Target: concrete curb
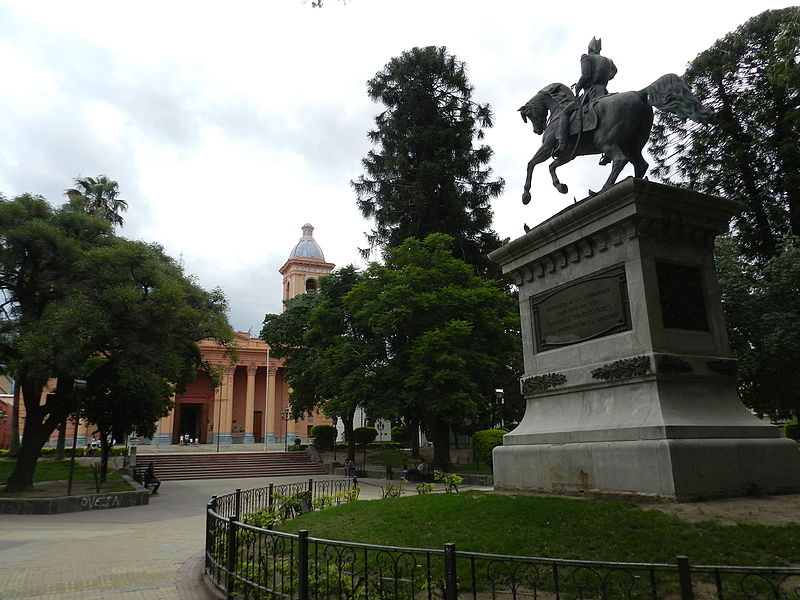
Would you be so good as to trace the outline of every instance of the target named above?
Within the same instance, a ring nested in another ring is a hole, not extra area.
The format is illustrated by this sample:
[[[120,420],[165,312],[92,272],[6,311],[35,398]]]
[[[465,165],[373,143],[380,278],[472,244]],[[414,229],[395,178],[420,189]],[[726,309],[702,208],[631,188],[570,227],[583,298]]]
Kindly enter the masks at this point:
[[[117,508],[145,505],[149,504],[150,492],[129,477],[123,476],[125,480],[136,489],[130,491],[43,498],[0,498],[0,514],[25,514],[46,515],[93,510]]]

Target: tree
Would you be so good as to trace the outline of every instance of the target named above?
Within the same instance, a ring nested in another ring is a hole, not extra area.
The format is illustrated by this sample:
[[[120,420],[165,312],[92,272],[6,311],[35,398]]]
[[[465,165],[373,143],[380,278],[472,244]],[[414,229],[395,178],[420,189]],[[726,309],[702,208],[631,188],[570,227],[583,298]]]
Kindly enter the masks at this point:
[[[143,406],[165,394],[165,385],[173,389],[192,378],[200,364],[199,339],[213,336],[223,342],[233,338],[224,313],[224,299],[217,293],[208,294],[190,281],[159,247],[115,237],[106,219],[96,219],[71,202],[55,211],[43,198],[27,195],[0,203],[0,289],[3,295],[3,310],[0,325],[0,362],[8,364],[22,388],[26,416],[18,461],[5,489],[16,492],[30,487],[40,450],[53,431],[82,408],[73,386],[76,377],[89,380],[84,416],[112,433],[127,433],[160,411]],[[40,403],[45,382],[57,378],[56,391]]]
[[[691,62],[683,78],[700,100],[715,111],[715,119],[708,127],[681,121],[669,113],[659,112],[649,148],[655,159],[653,174],[665,182],[689,186],[700,191],[742,201],[746,208],[734,221],[738,241],[745,257],[763,264],[775,255],[781,237],[788,234],[800,235],[800,151],[796,143],[800,133],[800,68],[797,61],[800,54],[800,7],[763,12],[718,41]]]
[[[399,403],[397,411],[401,414],[420,418],[434,442],[434,467],[450,471],[449,440],[450,428],[477,421],[482,407],[494,396],[498,374],[504,370],[516,348],[516,339],[513,332],[517,324],[516,306],[511,310],[499,283],[484,280],[475,275],[470,265],[452,257],[452,238],[443,234],[431,234],[423,241],[410,238],[397,248],[387,248],[384,253],[385,265],[373,263],[366,272],[366,279],[354,287],[345,301],[357,320],[372,331],[374,337],[383,339],[386,349],[385,364],[376,367],[379,380],[391,383]]]
[[[118,197],[119,191],[117,182],[109,179],[104,175],[100,175],[95,178],[90,177],[74,179],[76,187],[66,190],[65,194],[69,200],[88,214],[99,216],[115,226],[123,226],[124,220],[120,213],[125,212],[128,206],[126,201]]]
[[[792,324],[797,320],[797,306],[790,293],[796,292],[797,272],[789,257],[796,257],[796,236],[800,235],[800,151],[796,143],[800,133],[800,7],[761,12],[692,60],[683,78],[698,98],[717,113],[710,127],[682,123],[667,113],[659,113],[649,148],[656,160],[653,173],[660,180],[741,201],[745,210],[735,218],[731,237],[719,240],[716,250],[717,266],[731,344],[740,362],[739,384],[743,399],[750,407],[767,414],[798,409],[791,391],[797,389],[794,364],[800,363],[800,350]]]
[[[731,346],[738,358],[740,392],[744,402],[758,412],[777,418],[800,415],[800,370],[796,368],[800,343],[800,237],[788,236],[783,239],[774,256],[762,267],[742,261],[735,238],[719,237],[716,247],[716,261]]]
[[[170,411],[174,394],[182,392],[202,368],[216,384],[216,373],[205,364],[196,342],[205,338],[213,338],[226,345],[233,339],[226,317],[227,303],[221,290],[205,291],[184,275],[180,266],[163,252],[160,246],[116,238],[111,246],[90,252],[81,263],[79,276],[91,284],[89,297],[83,298],[72,297],[68,302],[76,302],[87,325],[81,335],[91,340],[97,352],[83,364],[81,374],[88,382],[81,415],[99,428],[102,452],[102,474],[105,478],[110,445],[107,439],[124,440],[132,431],[150,438],[154,431],[154,423]]]
[[[281,315],[266,315],[261,337],[269,344],[274,355],[285,360],[285,378],[291,387],[290,400],[293,414],[309,414],[320,407],[326,415],[339,417],[342,421],[348,446],[348,458],[354,461],[355,443],[353,432],[353,421],[358,405],[379,412],[378,400],[385,401],[386,396],[375,376],[375,363],[380,359],[382,342],[361,328],[344,302],[344,298],[363,277],[353,266],[347,266],[321,278],[319,293],[299,295],[285,302],[286,309]]]
[[[505,185],[502,179],[493,180],[489,162],[493,151],[486,145],[473,146],[474,142],[483,138],[483,129],[492,126],[490,106],[475,103],[472,99],[473,88],[468,81],[465,64],[459,61],[444,48],[432,47],[414,48],[394,58],[368,82],[368,94],[373,100],[383,103],[386,109],[375,117],[376,128],[368,133],[369,138],[378,147],[361,160],[366,173],[351,183],[357,195],[359,208],[365,217],[374,219],[374,230],[367,237],[370,247],[398,246],[408,237],[424,238],[431,233],[440,232],[452,235],[454,255],[472,265],[482,274],[496,268],[486,260],[486,254],[501,245],[497,235],[490,229],[492,216],[489,200],[499,195]]]

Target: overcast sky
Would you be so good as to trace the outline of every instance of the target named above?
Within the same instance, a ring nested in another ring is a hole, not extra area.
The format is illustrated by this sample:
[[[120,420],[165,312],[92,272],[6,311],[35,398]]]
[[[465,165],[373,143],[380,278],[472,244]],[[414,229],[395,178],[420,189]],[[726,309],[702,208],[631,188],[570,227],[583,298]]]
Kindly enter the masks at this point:
[[[0,99],[0,190],[8,197],[31,191],[60,204],[74,177],[105,174],[119,182],[121,195],[129,204],[122,236],[161,243],[205,288],[221,287],[229,298],[233,328],[258,334],[265,313],[281,311],[280,268],[309,221],[329,263],[364,265],[357,254],[371,225],[360,216],[349,182],[362,173],[360,161],[370,147],[366,134],[381,108],[366,96],[366,82],[394,56],[415,46],[442,45],[467,64],[475,101],[492,105],[495,123],[484,140],[494,149],[493,172],[506,181],[505,193],[493,201],[494,227],[501,237],[519,238],[525,222],[533,226],[603,184],[609,167],[596,167],[597,157],[580,158],[558,172],[571,191],[564,197],[552,188],[545,164],[534,172],[532,204],[525,207],[520,202],[526,163],[541,143],[516,110],[545,85],[558,80],[570,86],[579,77],[579,59],[593,35],[603,38],[603,53],[613,59],[619,71],[608,90],[640,89],[667,72],[682,73],[688,62],[722,36],[761,11],[787,5],[759,0],[716,2],[572,2],[436,0],[326,0],[321,10],[299,0],[262,0],[250,2],[99,2],[26,0],[0,3],[0,64],[3,86]]]

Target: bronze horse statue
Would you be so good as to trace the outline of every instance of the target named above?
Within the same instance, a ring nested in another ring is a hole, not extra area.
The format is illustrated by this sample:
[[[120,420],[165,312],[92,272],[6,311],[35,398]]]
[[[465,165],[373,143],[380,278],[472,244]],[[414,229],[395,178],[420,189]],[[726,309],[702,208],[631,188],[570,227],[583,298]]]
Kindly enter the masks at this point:
[[[641,153],[649,137],[653,121],[653,107],[702,123],[709,122],[714,112],[699,102],[676,74],[666,74],[642,90],[604,95],[585,108],[574,112],[575,121],[570,127],[568,146],[572,151],[568,154],[555,156],[549,167],[553,184],[560,193],[567,193],[568,186],[560,182],[555,172],[558,167],[581,155],[603,154],[600,164],[612,163],[611,172],[601,191],[611,188],[628,161],[633,165],[635,177],[644,178],[648,165]],[[533,168],[552,156],[557,145],[558,120],[565,106],[577,101],[569,87],[559,83],[554,83],[545,87],[519,109],[523,121],[531,120],[534,133],[543,134],[542,145],[527,165],[527,175],[522,200],[525,205],[531,201],[530,189]]]

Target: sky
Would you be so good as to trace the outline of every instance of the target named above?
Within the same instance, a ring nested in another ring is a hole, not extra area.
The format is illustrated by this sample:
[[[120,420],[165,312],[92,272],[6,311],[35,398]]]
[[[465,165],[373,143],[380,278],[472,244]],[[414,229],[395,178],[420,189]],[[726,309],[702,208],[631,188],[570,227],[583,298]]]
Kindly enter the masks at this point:
[[[531,205],[520,204],[526,164],[541,143],[516,110],[547,84],[558,81],[571,85],[579,76],[579,61],[593,35],[602,38],[604,52],[619,68],[608,91],[641,89],[666,72],[682,73],[694,57],[756,13],[788,5],[760,0],[713,2],[676,0],[670,3],[429,0],[325,0],[321,10],[302,0],[272,0],[217,2],[0,1],[0,191],[8,198],[30,191],[60,205],[74,178],[104,174],[117,181],[129,208],[121,236],[161,244],[205,288],[221,287],[229,298],[232,327],[258,335],[264,315],[281,311],[281,277],[278,272],[309,221],[328,262],[365,266],[359,252],[372,225],[360,215],[350,183],[364,172],[360,161],[372,147],[366,136],[382,107],[367,97],[366,84],[391,58],[416,46],[444,46],[466,65],[476,102],[491,104],[495,122],[484,138],[494,151],[491,168],[506,183],[504,193],[492,202],[495,229],[503,239],[522,236],[524,223],[536,225],[604,183],[608,167],[597,166],[597,157],[582,157],[559,169],[559,176],[571,189],[563,196],[552,187],[545,164],[534,170]],[[619,180],[633,173],[628,165]]]

